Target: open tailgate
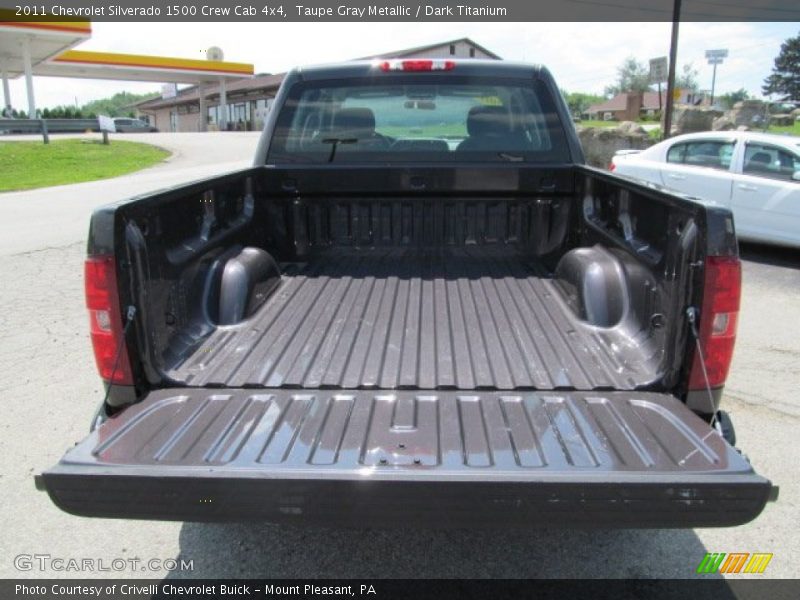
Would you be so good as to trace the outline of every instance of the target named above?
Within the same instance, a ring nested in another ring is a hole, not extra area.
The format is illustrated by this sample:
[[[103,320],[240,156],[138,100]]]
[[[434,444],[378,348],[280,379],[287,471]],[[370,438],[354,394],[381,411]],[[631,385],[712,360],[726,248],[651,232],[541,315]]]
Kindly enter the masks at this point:
[[[773,493],[771,483],[762,477],[721,436],[671,395],[638,392],[546,393],[212,389],[184,388],[158,391],[100,426],[39,479],[56,505],[70,513],[89,516],[210,521],[254,519],[335,524],[382,525],[400,524],[667,527],[728,526],[747,522],[758,516]]]

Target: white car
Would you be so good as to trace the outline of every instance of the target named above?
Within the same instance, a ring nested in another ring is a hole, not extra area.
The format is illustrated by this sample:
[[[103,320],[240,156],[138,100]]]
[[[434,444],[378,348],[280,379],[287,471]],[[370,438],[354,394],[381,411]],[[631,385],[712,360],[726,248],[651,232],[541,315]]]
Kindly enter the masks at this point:
[[[610,168],[616,173],[658,184],[706,202],[724,206],[732,209],[737,235],[740,239],[775,244],[800,247],[800,138],[796,137],[750,132],[705,132],[677,136],[659,143],[643,151],[621,151],[614,156]]]

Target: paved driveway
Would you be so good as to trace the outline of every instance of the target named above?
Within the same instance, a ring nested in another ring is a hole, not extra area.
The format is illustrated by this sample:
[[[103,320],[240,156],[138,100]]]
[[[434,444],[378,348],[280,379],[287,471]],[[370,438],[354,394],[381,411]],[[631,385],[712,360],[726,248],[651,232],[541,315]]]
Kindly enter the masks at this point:
[[[17,571],[12,560],[19,554],[45,554],[62,558],[144,559],[186,559],[194,562],[194,571],[172,573],[176,576],[221,577],[359,576],[428,577],[690,577],[705,552],[774,552],[768,575],[796,578],[799,543],[794,531],[800,519],[798,477],[798,427],[800,420],[797,367],[800,354],[800,251],[745,246],[744,293],[738,347],[724,404],[734,416],[740,442],[760,472],[781,484],[781,499],[753,523],[739,528],[662,531],[425,531],[410,526],[401,530],[359,530],[85,519],[64,514],[33,487],[33,474],[53,465],[70,445],[84,436],[102,391],[90,350],[82,287],[82,265],[88,216],[94,206],[114,199],[248,164],[257,139],[251,134],[155,134],[152,140],[177,152],[170,162],[140,173],[107,181],[13,194],[0,194],[0,282],[0,387],[3,413],[0,429],[0,577],[82,576],[83,572]],[[126,570],[98,575],[166,576],[161,568],[147,572]]]
[[[229,132],[225,133],[185,133],[111,134],[111,144],[117,139],[150,143],[169,150],[172,154],[167,160],[153,167],[114,179],[59,186],[31,191],[0,193],[0,203],[4,216],[0,221],[0,255],[19,253],[47,247],[62,246],[85,238],[91,212],[95,207],[139,194],[248,166],[252,163],[259,132]],[[23,140],[32,143],[42,143],[38,136],[3,136],[0,141]],[[53,139],[84,136],[52,135]],[[97,140],[99,134],[87,136]]]

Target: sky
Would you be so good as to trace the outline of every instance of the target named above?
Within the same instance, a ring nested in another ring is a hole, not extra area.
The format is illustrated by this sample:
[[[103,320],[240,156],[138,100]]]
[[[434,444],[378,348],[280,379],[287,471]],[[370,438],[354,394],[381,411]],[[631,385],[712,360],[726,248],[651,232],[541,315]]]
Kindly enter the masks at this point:
[[[629,55],[646,63],[649,58],[668,55],[671,23],[250,23],[119,23],[95,22],[91,39],[80,45],[78,49],[204,59],[205,49],[211,46],[222,47],[226,60],[253,63],[257,73],[278,73],[297,65],[338,61],[464,37],[468,37],[506,59],[540,63],[550,68],[560,86],[570,92],[602,93],[606,85],[614,82],[617,67]],[[728,48],[729,56],[718,69],[716,94],[744,88],[759,97],[763,80],[770,72],[783,40],[800,34],[800,23],[681,23],[677,65],[691,63],[699,72],[700,88],[711,89],[711,67],[706,64],[704,53],[707,49]],[[160,84],[37,77],[34,82],[37,107],[42,108],[65,104],[82,104],[124,90],[138,93],[160,90]],[[14,107],[28,108],[22,78],[10,82]]]

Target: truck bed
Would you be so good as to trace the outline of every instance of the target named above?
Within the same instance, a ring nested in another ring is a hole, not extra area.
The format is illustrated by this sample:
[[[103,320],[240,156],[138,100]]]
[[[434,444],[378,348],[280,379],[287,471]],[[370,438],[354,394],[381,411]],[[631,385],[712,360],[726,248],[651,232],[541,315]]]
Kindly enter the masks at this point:
[[[177,384],[192,386],[322,388],[335,389],[542,389],[606,389],[629,390],[649,382],[656,376],[644,346],[622,339],[622,333],[591,326],[571,312],[546,270],[535,259],[502,247],[451,248],[335,249],[305,263],[282,263],[282,283],[256,314],[238,325],[219,327],[167,370],[167,375]]]

